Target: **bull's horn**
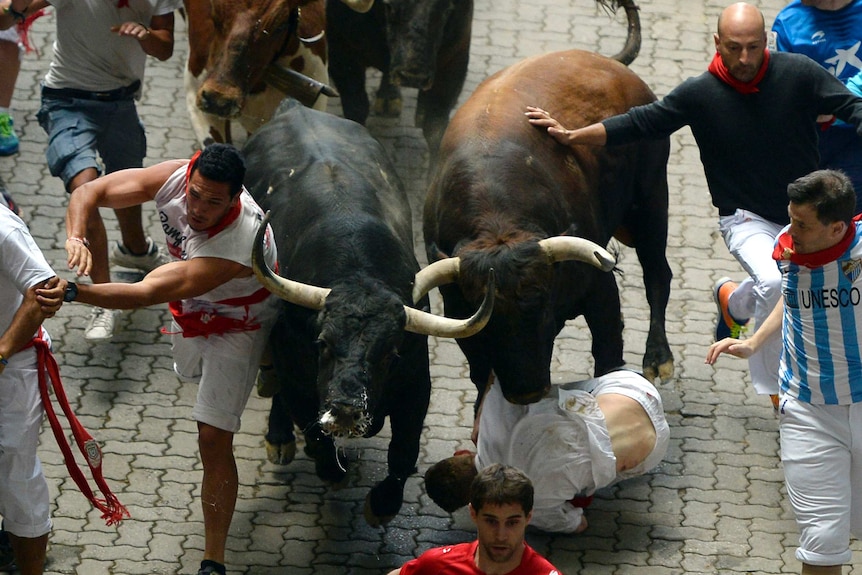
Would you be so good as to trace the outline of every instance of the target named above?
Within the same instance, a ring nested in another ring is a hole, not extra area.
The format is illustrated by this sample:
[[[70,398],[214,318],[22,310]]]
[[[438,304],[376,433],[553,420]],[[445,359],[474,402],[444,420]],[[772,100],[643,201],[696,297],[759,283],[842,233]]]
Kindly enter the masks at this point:
[[[422,269],[415,275],[412,296],[414,305],[435,287],[446,284],[455,282],[459,276],[460,266],[460,258],[456,257],[452,257],[439,260],[429,265]]]
[[[405,330],[410,332],[438,337],[461,338],[467,338],[481,331],[490,319],[493,309],[495,290],[495,277],[493,268],[489,270],[488,282],[483,302],[477,311],[472,317],[464,319],[454,319],[425,312],[404,305],[407,317]]]
[[[606,250],[597,244],[584,238],[568,236],[556,236],[542,240],[538,243],[552,263],[553,262],[572,260],[576,260],[588,263],[604,271],[611,271],[615,265],[615,258]]]
[[[359,13],[365,13],[369,11],[373,6],[374,0],[341,0],[343,3],[353,10]]]
[[[331,289],[309,285],[284,278],[276,274],[268,265],[263,255],[263,241],[266,229],[269,222],[271,213],[268,211],[265,216],[256,235],[252,255],[252,264],[254,272],[260,283],[275,295],[291,303],[304,307],[316,310],[321,310]]]

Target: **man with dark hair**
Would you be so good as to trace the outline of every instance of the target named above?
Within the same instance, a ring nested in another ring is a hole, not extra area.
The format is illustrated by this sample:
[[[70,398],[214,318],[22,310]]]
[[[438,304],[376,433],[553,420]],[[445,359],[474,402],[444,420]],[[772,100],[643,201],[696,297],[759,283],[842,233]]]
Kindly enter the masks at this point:
[[[781,278],[769,255],[774,238],[787,222],[787,184],[819,167],[817,116],[831,114],[851,125],[857,136],[862,132],[862,100],[851,93],[843,83],[815,62],[800,54],[769,52],[763,14],[752,4],[738,1],[722,11],[714,38],[716,52],[707,71],[682,83],[662,99],[584,127],[565,128],[542,108],[528,107],[526,114],[532,125],[547,129],[549,135],[562,145],[623,145],[639,139],[665,137],[688,124],[698,145],[709,190],[719,214],[719,229],[730,253],[738,260],[749,276],[738,284],[727,278],[719,278],[712,289],[717,308],[715,339],[738,334],[753,316],[757,331],[778,301]],[[749,359],[750,378],[757,393],[771,396],[777,408],[780,341],[774,337]],[[740,146],[757,152],[740,153]]]
[[[820,170],[795,180],[788,188],[790,222],[777,237],[772,255],[782,275],[781,300],[759,330],[748,340],[726,338],[710,346],[706,361],[712,365],[722,352],[747,359],[771,336],[780,333],[783,346],[780,368],[780,448],[787,492],[802,534],[796,556],[802,563],[802,575],[841,575],[843,564],[851,562],[850,536],[862,537],[862,502],[858,498],[862,485],[862,339],[859,335],[862,326],[862,223],[853,218],[857,198],[849,178],[842,171]]]
[[[71,197],[67,214],[67,250],[69,266],[81,276],[91,272],[93,259],[86,236],[89,217],[100,207],[125,207],[154,199],[167,240],[167,249],[176,260],[153,270],[137,283],[72,284],[66,301],[76,300],[110,309],[130,309],[168,302],[174,319],[171,333],[175,372],[182,377],[200,380],[197,400],[192,414],[198,423],[199,445],[203,467],[202,502],[205,530],[205,552],[199,575],[224,574],[225,545],[237,495],[238,477],[231,444],[257,373],[260,356],[276,314],[278,300],[259,284],[252,271],[251,256],[254,239],[264,214],[242,185],[246,167],[239,151],[226,144],[213,144],[189,160],[167,161],[148,168],[118,171],[83,185]],[[276,253],[271,230],[267,229],[264,252],[267,264],[275,267]]]
[[[389,575],[474,575],[478,573],[489,575],[558,575],[559,571],[524,541],[525,531],[532,515],[533,487],[529,478],[519,469],[506,465],[496,464],[484,469],[475,476],[470,485],[469,500],[470,515],[477,528],[477,541],[430,549],[417,558],[406,563],[401,568],[391,571]]]

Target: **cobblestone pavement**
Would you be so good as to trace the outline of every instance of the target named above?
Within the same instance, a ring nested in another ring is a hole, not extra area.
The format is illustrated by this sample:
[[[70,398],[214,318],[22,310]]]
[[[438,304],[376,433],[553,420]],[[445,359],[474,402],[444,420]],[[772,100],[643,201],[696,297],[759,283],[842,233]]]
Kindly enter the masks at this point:
[[[753,395],[742,360],[722,359],[714,368],[703,363],[715,320],[710,288],[720,275],[742,275],[717,232],[717,211],[710,205],[697,149],[687,129],[673,135],[669,172],[671,202],[669,256],[674,275],[667,327],[677,367],[674,378],[660,386],[672,432],[669,453],[656,471],[601,492],[586,513],[591,527],[580,536],[556,536],[530,531],[528,541],[566,573],[668,575],[683,573],[794,573],[801,567],[793,556],[798,532],[783,491],[776,422],[767,399]],[[47,572],[88,575],[195,574],[203,549],[196,429],[190,415],[196,388],[173,375],[168,340],[157,331],[170,318],[164,305],[123,314],[114,342],[90,345],[82,338],[88,307],[73,303],[48,322],[69,395],[81,419],[104,445],[106,477],[133,515],[118,527],[107,527],[71,482],[47,427],[41,452],[54,497],[54,522]],[[385,475],[386,436],[351,443],[347,454],[355,461],[346,487],[333,492],[316,479],[311,461],[302,453],[287,467],[267,463],[262,439],[268,402],[253,395],[236,441],[241,486],[227,554],[230,574],[383,574],[432,546],[471,539],[474,533],[466,509],[449,516],[425,496],[421,474],[434,462],[469,444],[474,393],[462,355],[454,342],[431,339],[433,394],[416,475],[408,480],[403,511],[385,528],[369,528],[362,519],[362,503],[368,489]],[[610,16],[589,0],[476,0],[470,70],[462,100],[488,75],[526,56],[575,47],[613,55],[621,48],[625,34],[624,15]],[[26,55],[13,106],[22,148],[17,156],[0,159],[0,174],[23,208],[36,240],[60,274],[70,278],[63,256],[65,197],[60,181],[49,175],[43,155],[46,137],[36,122],[39,80],[49,64],[53,17],[38,20],[31,37],[42,53]],[[702,72],[713,52],[712,31],[726,0],[642,0],[641,17],[645,41],[633,67],[661,97],[684,78]],[[169,62],[150,61],[140,109],[150,140],[147,164],[190,155],[195,145],[185,110],[181,75],[186,51],[185,27],[178,19],[177,50]],[[370,119],[369,128],[390,150],[413,201],[417,254],[424,260],[419,222],[427,159],[424,141],[412,124],[416,93],[408,89],[402,120]],[[639,367],[647,331],[648,313],[635,252],[623,247],[620,265],[627,363]],[[558,339],[552,367],[560,380],[586,377],[590,373],[589,338],[582,320],[571,322]],[[769,24],[785,0],[760,1]],[[153,209],[144,210],[154,238],[158,232]],[[332,100],[330,111],[340,113],[338,100]],[[862,574],[858,565],[848,572]]]

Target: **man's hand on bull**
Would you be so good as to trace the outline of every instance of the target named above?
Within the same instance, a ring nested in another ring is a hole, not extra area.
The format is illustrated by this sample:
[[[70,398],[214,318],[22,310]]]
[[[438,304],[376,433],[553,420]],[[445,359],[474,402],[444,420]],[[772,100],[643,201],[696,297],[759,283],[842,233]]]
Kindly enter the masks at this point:
[[[525,113],[530,123],[534,126],[547,128],[548,134],[561,144],[566,145],[570,145],[570,131],[563,126],[546,111],[540,108],[531,106],[527,106],[527,110]]]
[[[525,114],[532,125],[538,127],[546,127],[549,135],[559,143],[566,146],[579,145],[588,145],[605,146],[607,135],[604,125],[600,123],[592,124],[581,128],[570,130],[565,128],[559,121],[555,119],[546,111],[537,107],[527,106]]]

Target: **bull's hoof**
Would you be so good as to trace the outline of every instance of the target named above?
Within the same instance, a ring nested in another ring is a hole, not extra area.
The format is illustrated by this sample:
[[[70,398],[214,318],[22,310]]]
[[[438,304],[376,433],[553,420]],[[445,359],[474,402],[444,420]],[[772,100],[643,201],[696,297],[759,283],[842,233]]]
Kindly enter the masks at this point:
[[[364,516],[367,523],[373,527],[384,525],[391,521],[398,513],[402,505],[405,480],[391,475],[371,489],[365,500]]]
[[[673,377],[674,373],[674,367],[673,360],[671,359],[657,366],[650,365],[644,365],[643,372],[644,376],[648,381],[653,382],[658,378],[663,383],[665,383]]]
[[[374,114],[379,117],[398,118],[400,117],[402,110],[402,100],[400,97],[394,98],[385,98],[379,97],[375,99],[373,107]]]
[[[271,463],[278,465],[286,465],[294,460],[296,452],[296,445],[295,441],[288,442],[283,444],[271,444],[269,441],[265,442],[267,458]]]

